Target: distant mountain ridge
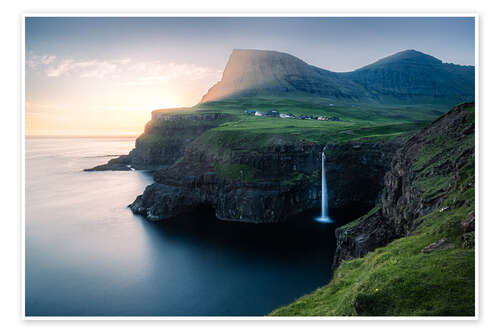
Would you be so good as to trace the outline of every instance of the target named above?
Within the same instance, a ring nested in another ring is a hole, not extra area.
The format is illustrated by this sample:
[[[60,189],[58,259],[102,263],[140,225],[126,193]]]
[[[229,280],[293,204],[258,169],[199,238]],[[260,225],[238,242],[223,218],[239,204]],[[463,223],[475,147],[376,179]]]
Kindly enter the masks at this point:
[[[329,98],[343,102],[358,102],[392,104],[433,104],[454,105],[465,100],[474,100],[474,66],[463,66],[444,63],[439,59],[415,50],[406,50],[381,59],[371,64],[350,72],[336,73],[310,65],[290,54],[275,51],[235,49],[230,56],[221,80],[209,89],[202,99],[201,103],[233,97],[252,96],[317,96]]]

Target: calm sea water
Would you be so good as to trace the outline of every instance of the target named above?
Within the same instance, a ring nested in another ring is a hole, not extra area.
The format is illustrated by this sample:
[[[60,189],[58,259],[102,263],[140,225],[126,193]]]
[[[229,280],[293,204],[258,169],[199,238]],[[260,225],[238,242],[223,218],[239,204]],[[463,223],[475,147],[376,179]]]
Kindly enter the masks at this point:
[[[82,169],[106,162],[112,154],[126,154],[134,145],[133,139],[28,138],[26,144],[26,316],[231,316],[264,315],[327,283],[331,277],[331,265],[333,253],[333,225],[313,223],[314,211],[297,217],[285,224],[263,225],[217,221],[209,211],[181,217],[164,224],[152,224],[132,214],[127,207],[152,179],[148,172],[130,171],[83,172]],[[337,211],[336,222],[341,223],[362,212],[358,208]]]

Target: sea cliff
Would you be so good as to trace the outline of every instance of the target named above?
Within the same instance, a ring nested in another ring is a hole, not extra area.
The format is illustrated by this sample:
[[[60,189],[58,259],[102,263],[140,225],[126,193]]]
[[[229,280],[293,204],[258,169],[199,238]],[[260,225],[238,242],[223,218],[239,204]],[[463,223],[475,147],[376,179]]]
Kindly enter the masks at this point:
[[[368,214],[346,225],[336,229],[336,250],[333,264],[334,274],[329,284],[285,307],[275,310],[271,315],[311,315],[328,316],[332,315],[405,316],[413,315],[464,316],[474,316],[475,309],[475,147],[474,103],[465,103],[454,108],[411,137],[393,157],[390,170],[384,177],[384,185],[379,202]]]
[[[181,159],[169,167],[158,170],[155,174],[155,183],[147,187],[143,195],[138,196],[131,206],[133,212],[144,216],[150,221],[166,221],[170,218],[200,207],[211,207],[219,219],[245,222],[264,223],[282,222],[291,216],[312,208],[319,207],[321,194],[320,175],[321,162],[320,158],[323,145],[315,143],[294,144],[275,144],[249,150],[239,147],[228,150],[223,147],[211,150],[202,145],[194,144],[187,147]],[[331,177],[328,178],[330,206],[338,207],[360,203],[364,205],[374,205],[383,184],[383,176],[389,167],[392,155],[399,145],[399,140],[384,143],[345,143],[328,146],[328,161],[326,166]]]

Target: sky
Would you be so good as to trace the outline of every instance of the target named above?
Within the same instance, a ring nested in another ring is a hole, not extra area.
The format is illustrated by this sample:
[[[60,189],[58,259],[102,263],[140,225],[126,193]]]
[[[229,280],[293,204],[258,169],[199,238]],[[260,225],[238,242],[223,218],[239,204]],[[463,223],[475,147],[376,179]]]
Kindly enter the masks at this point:
[[[27,17],[25,21],[26,135],[47,135],[108,136],[140,134],[154,109],[196,105],[206,91],[220,79],[232,49],[240,48],[274,50],[292,54],[312,65],[338,72],[353,70],[405,49],[414,49],[431,55],[447,62],[465,65],[474,65],[474,18],[468,17],[291,17],[162,17]]]

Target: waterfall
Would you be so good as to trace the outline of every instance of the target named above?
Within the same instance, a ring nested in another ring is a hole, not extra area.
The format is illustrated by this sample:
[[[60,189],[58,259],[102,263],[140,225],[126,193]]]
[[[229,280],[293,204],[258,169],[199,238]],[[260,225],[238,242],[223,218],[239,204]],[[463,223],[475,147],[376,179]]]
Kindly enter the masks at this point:
[[[333,222],[328,215],[328,195],[326,179],[326,172],[325,165],[326,157],[326,153],[325,151],[327,147],[325,146],[322,152],[322,190],[321,211],[321,217],[316,218],[316,221],[324,223],[331,223]]]

